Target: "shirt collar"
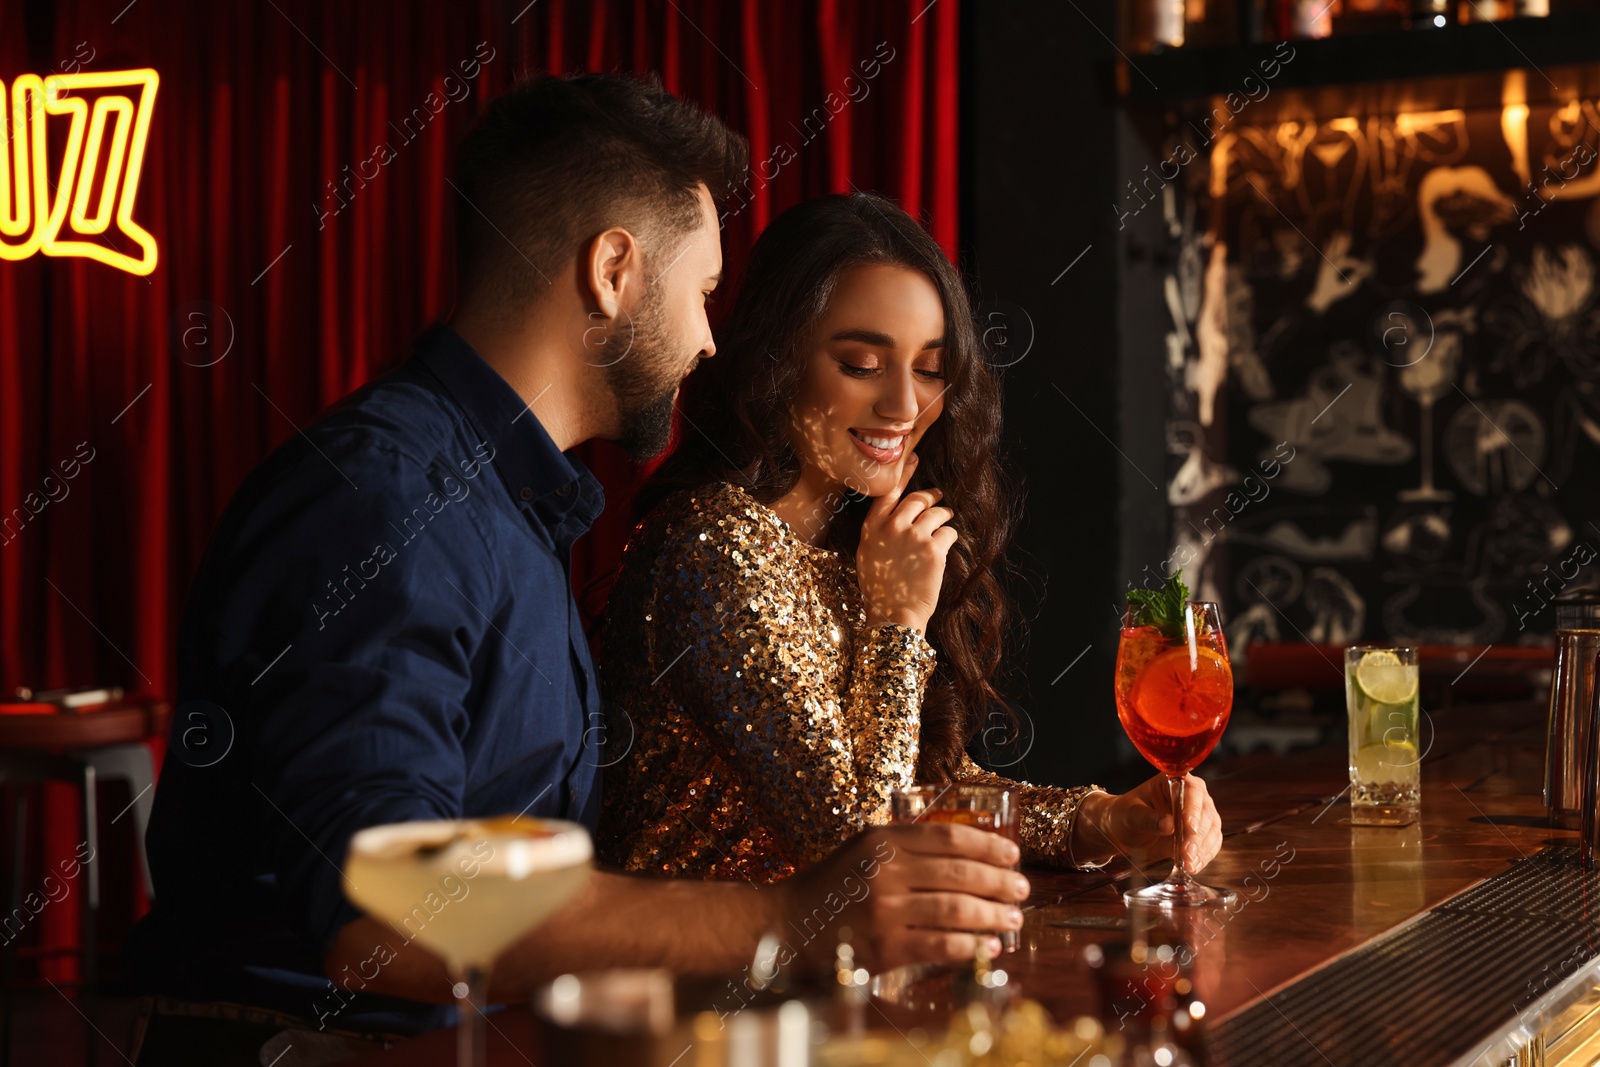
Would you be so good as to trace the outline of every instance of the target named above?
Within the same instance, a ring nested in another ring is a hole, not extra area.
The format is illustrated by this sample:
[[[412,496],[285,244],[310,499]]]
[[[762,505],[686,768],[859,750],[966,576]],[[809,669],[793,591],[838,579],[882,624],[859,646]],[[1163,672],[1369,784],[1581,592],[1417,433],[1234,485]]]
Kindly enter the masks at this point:
[[[506,380],[448,324],[439,323],[430,328],[418,341],[413,359],[436,378],[494,450],[493,463],[514,499],[552,527],[575,526],[579,532],[588,528],[604,508],[604,495],[600,483],[576,455],[559,450],[541,422]]]

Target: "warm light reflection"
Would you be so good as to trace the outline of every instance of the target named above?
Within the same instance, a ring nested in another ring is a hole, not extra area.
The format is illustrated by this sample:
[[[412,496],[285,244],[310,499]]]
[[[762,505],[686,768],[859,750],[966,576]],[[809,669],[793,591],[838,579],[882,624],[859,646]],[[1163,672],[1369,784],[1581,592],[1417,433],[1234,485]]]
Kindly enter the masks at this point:
[[[1427,130],[1456,123],[1464,123],[1466,116],[1464,111],[1459,109],[1408,113],[1403,111],[1395,116],[1394,125],[1396,133],[1402,136],[1411,136],[1421,130]]]
[[[36,254],[86,257],[139,276],[155,269],[159,253],[154,237],[132,219],[159,79],[153,68],[110,72],[18,76],[11,84],[8,98],[4,82],[0,82],[0,259],[20,260]],[[58,181],[52,186],[48,171],[47,116],[69,116],[70,123]],[[74,239],[105,234],[112,226],[113,211],[117,230],[138,246],[137,256],[98,242]],[[126,88],[128,94],[101,93],[88,100],[74,92]],[[106,150],[109,124],[109,150],[101,177],[101,156]],[[96,198],[96,179],[102,182]]]
[[[1531,180],[1529,166],[1527,140],[1527,119],[1530,111],[1527,105],[1514,103],[1504,106],[1502,114],[1502,133],[1512,160],[1513,168],[1525,186]]]

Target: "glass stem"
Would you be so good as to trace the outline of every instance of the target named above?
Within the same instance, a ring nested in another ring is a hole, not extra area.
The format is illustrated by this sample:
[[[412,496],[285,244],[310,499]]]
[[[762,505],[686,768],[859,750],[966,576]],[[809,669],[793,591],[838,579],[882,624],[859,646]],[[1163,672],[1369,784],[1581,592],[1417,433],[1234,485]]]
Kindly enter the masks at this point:
[[[1184,867],[1185,821],[1183,816],[1184,808],[1184,787],[1185,775],[1168,779],[1173,805],[1174,820],[1173,847],[1173,867],[1168,879],[1168,883],[1181,884],[1188,882],[1188,873]]]
[[[485,1019],[487,972],[479,966],[470,966],[458,975],[452,991],[458,999],[457,1054],[457,1067],[486,1067],[486,1023]]]

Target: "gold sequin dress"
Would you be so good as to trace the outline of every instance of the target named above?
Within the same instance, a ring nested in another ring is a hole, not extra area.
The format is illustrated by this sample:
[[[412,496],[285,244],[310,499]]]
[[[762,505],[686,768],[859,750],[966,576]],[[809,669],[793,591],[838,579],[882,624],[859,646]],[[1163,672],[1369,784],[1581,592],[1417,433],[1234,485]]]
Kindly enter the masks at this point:
[[[603,806],[596,841],[601,860],[626,870],[689,877],[774,882],[820,859],[865,825],[889,822],[891,789],[913,783],[918,753],[919,709],[937,654],[916,629],[893,623],[869,628],[853,559],[803,541],[778,515],[740,488],[722,483],[670,496],[651,511],[631,536],[606,611],[600,663],[602,690],[609,708]],[[1026,862],[1070,866],[1067,844],[1079,802],[1094,786],[1059,789],[1009,781],[964,758],[960,780],[1019,787],[1022,812],[1020,836]]]

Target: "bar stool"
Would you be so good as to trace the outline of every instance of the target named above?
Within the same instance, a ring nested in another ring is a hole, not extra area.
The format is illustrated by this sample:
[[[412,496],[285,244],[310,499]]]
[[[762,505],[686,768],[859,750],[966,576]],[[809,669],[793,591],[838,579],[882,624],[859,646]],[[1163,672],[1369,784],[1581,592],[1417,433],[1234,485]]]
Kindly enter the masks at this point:
[[[79,906],[83,962],[80,998],[85,1019],[91,1021],[98,973],[97,916],[99,905],[99,819],[95,789],[100,780],[122,779],[128,782],[135,821],[136,853],[147,894],[153,899],[154,891],[143,843],[153,802],[154,772],[146,740],[166,734],[169,706],[163,701],[147,700],[78,711],[60,710],[50,705],[5,705],[6,713],[0,713],[0,785],[12,787],[15,800],[13,853],[7,912],[0,920],[0,933],[19,911],[28,914],[23,905],[23,870],[26,853],[28,803],[26,785],[57,780],[77,785],[82,790],[84,843],[87,857],[78,873],[83,889]],[[0,1011],[0,1067],[9,1067],[16,977],[16,943],[22,932],[5,942],[0,986],[3,990],[3,1007]],[[85,1026],[87,1064],[95,1064],[97,1034],[92,1025]]]

